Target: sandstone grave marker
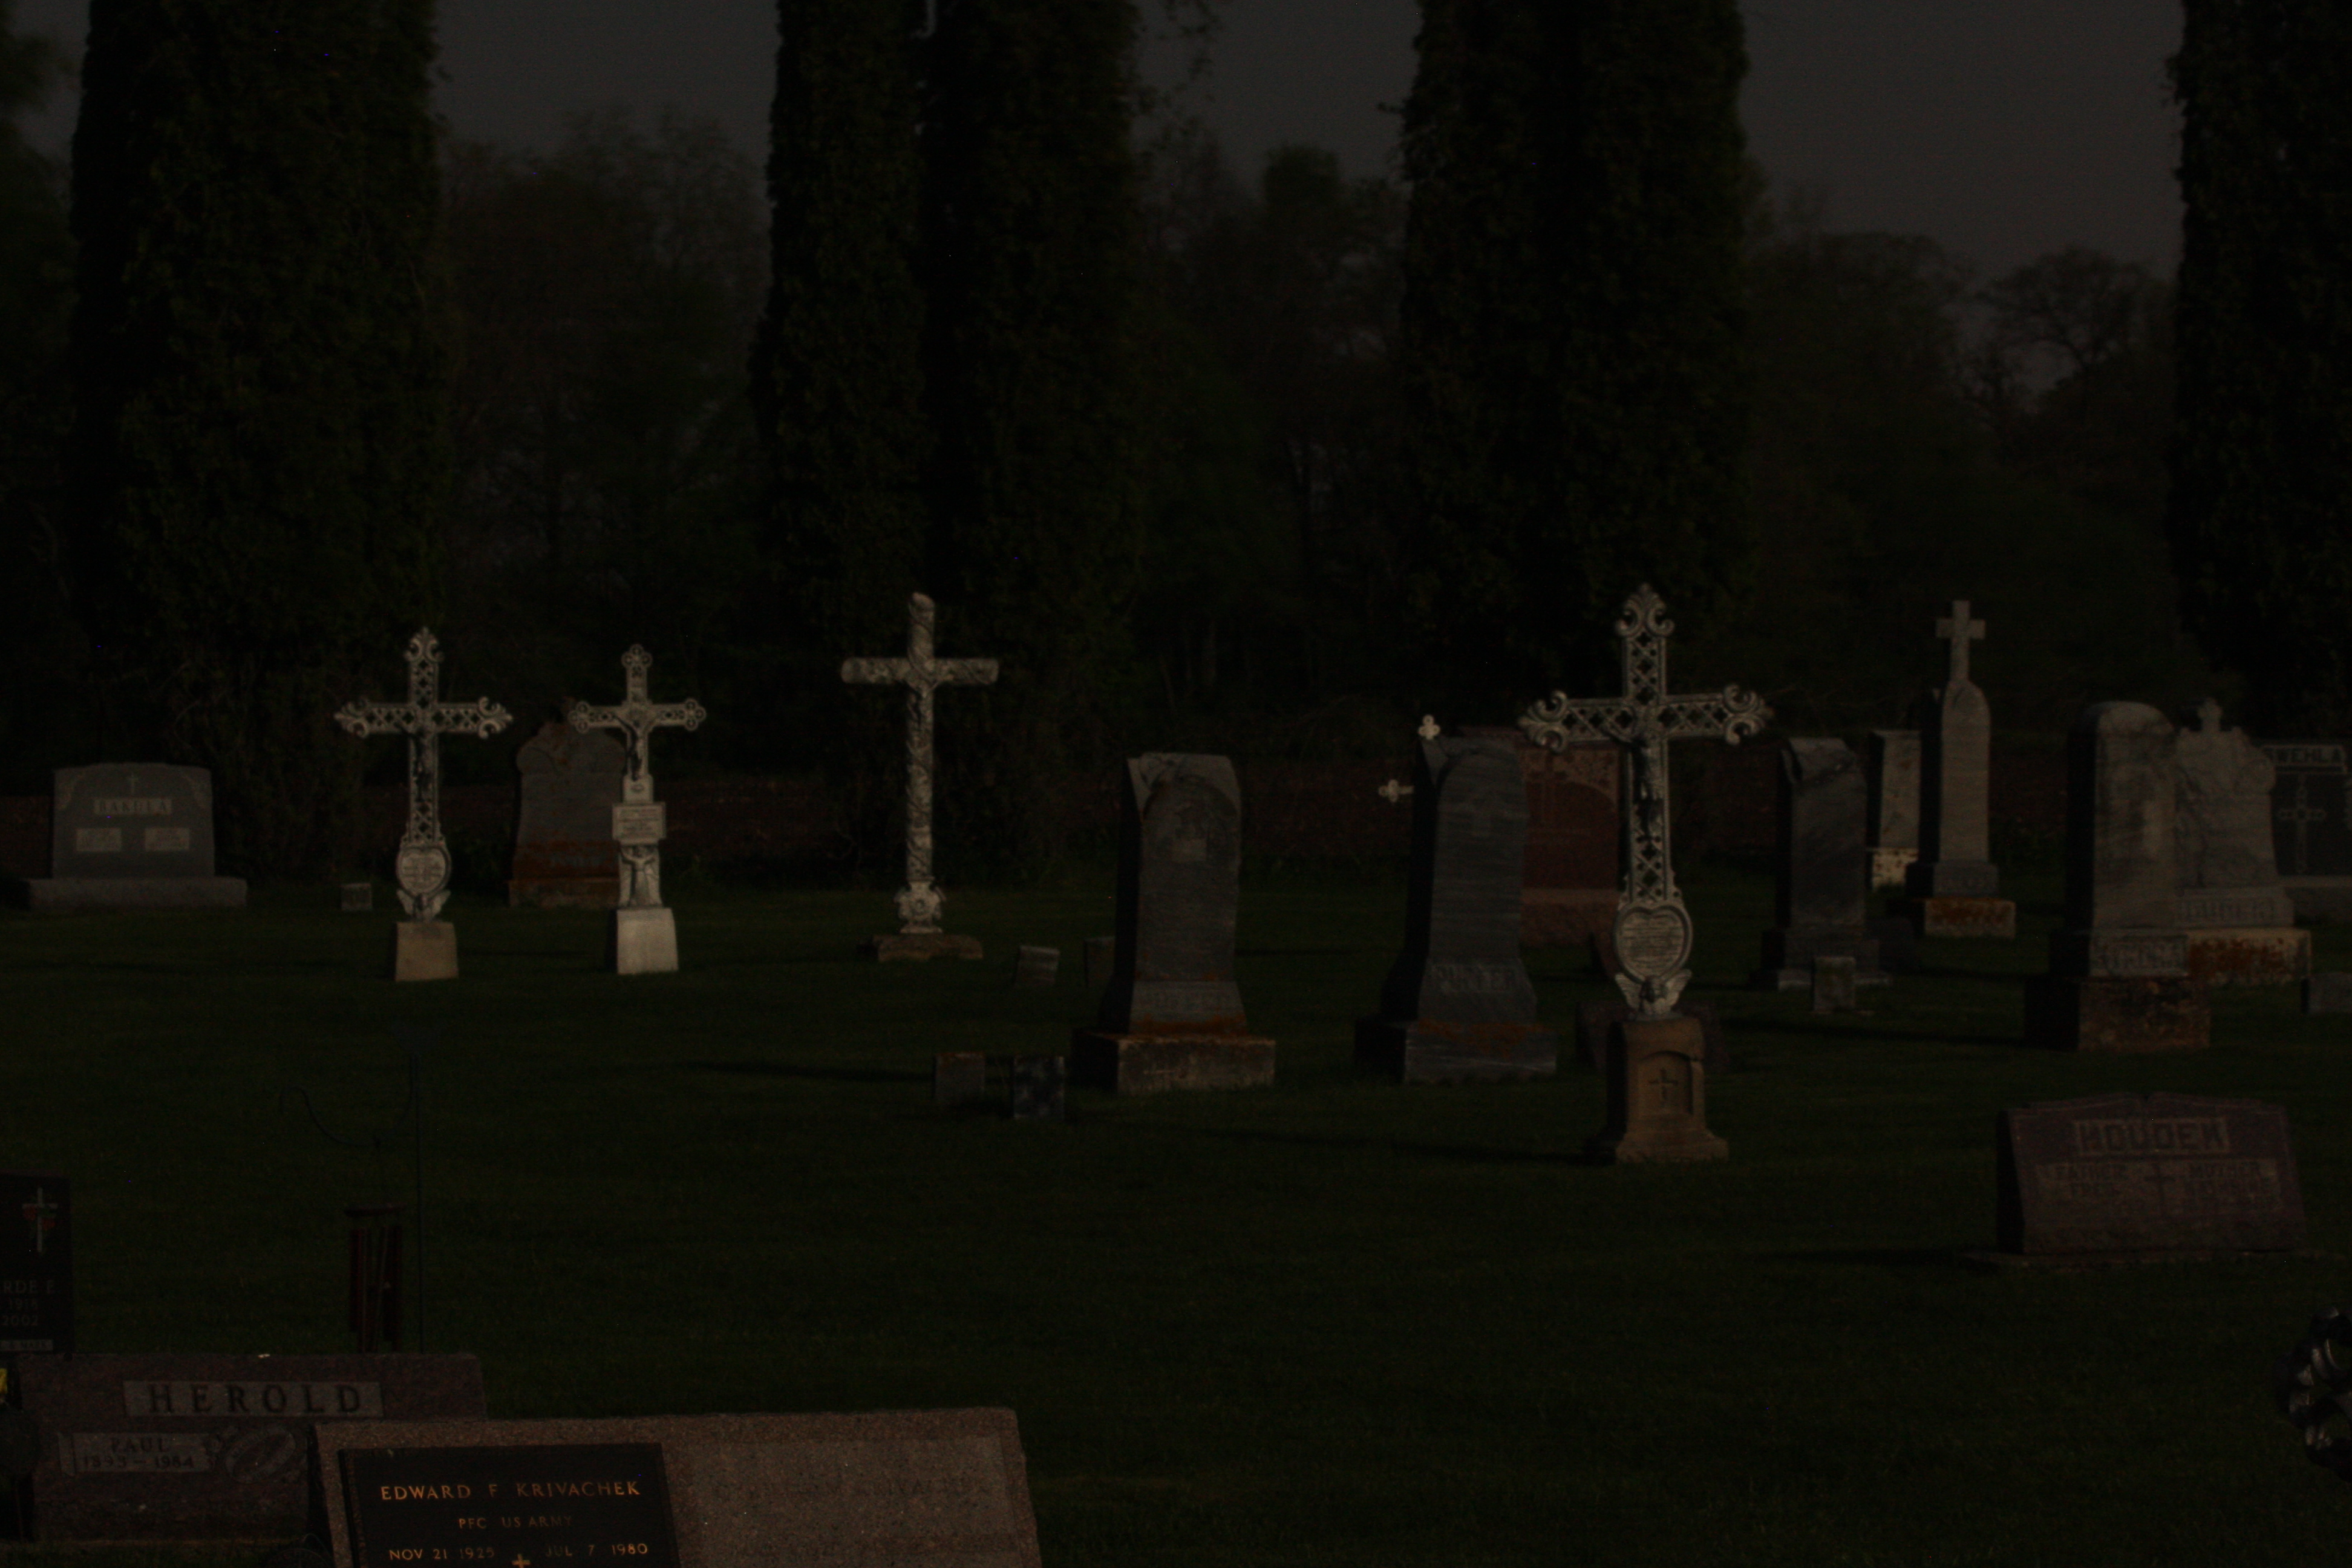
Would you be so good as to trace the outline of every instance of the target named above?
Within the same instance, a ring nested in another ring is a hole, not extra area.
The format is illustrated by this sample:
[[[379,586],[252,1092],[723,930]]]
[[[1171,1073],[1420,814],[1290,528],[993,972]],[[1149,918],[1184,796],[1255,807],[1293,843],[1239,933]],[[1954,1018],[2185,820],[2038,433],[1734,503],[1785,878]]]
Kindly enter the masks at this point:
[[[248,892],[244,879],[215,875],[211,775],[206,769],[155,763],[102,763],[58,770],[54,773],[51,876],[23,882],[26,907],[41,913],[121,910],[243,908]]]

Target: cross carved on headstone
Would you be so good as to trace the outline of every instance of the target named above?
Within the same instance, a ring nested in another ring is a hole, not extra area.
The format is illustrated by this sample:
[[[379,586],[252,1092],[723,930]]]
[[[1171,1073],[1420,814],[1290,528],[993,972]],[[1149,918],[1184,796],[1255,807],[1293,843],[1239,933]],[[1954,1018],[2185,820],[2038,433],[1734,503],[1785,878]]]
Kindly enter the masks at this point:
[[[1952,603],[1952,615],[1937,622],[1936,636],[1951,643],[1948,681],[1956,686],[1969,681],[1969,646],[1972,641],[1984,639],[1987,625],[1980,619],[1971,619],[1969,601],[1957,600]]]
[[[2297,774],[2295,780],[2295,793],[2292,805],[2274,811],[2275,819],[2290,826],[2294,835],[2294,853],[2292,868],[2287,870],[2288,875],[2304,875],[2309,866],[2310,851],[2309,838],[2311,826],[2329,820],[2326,808],[2314,806],[2309,803],[2306,775]]]
[[[469,703],[444,703],[438,699],[440,656],[437,642],[428,628],[422,628],[409,640],[405,655],[409,671],[409,701],[404,703],[351,701],[334,714],[338,724],[354,736],[400,732],[408,738],[409,815],[394,867],[402,905],[412,921],[429,921],[436,918],[446,899],[451,863],[440,825],[438,739],[443,733],[463,733],[484,739],[503,730],[511,719],[507,710],[485,697]]]
[[[932,831],[934,691],[944,684],[993,684],[999,674],[998,661],[991,658],[940,659],[932,652],[936,605],[928,596],[917,592],[909,599],[910,635],[908,656],[900,658],[855,658],[844,660],[841,679],[849,683],[903,684],[908,688],[908,735],[907,882],[895,900],[904,935],[939,933],[944,897],[932,880]]]
[[[1622,969],[1616,980],[1637,1018],[1668,1017],[1691,976],[1686,965],[1693,945],[1693,929],[1672,871],[1668,802],[1669,741],[1680,738],[1717,737],[1732,744],[1759,732],[1771,715],[1760,697],[1732,685],[1711,694],[1668,696],[1665,643],[1673,629],[1656,593],[1645,584],[1627,600],[1614,630],[1622,641],[1623,697],[1574,700],[1557,691],[1529,709],[1518,724],[1530,740],[1558,753],[1573,740],[1602,740],[1618,743],[1631,761],[1633,788],[1624,819],[1627,874],[1612,935]]]
[[[37,1186],[34,1197],[21,1206],[29,1228],[32,1248],[37,1255],[45,1255],[47,1239],[56,1224],[56,1216],[60,1205],[47,1198],[45,1187]]]
[[[696,730],[708,713],[696,700],[659,704],[650,701],[647,688],[651,657],[641,645],[634,645],[624,654],[625,700],[617,705],[597,706],[576,700],[566,717],[572,730],[583,734],[593,728],[618,729],[625,738],[627,760],[621,803],[614,810],[614,833],[620,848],[620,905],[625,908],[659,908],[659,842],[666,833],[666,813],[654,801],[648,752],[654,730],[666,727]]]

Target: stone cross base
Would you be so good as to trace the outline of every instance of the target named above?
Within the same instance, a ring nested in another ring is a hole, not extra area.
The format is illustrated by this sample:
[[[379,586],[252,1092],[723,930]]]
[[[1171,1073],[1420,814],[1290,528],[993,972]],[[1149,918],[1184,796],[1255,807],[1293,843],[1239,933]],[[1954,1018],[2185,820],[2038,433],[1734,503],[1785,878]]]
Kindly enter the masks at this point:
[[[1483,1081],[1521,1081],[1556,1074],[1559,1056],[1559,1036],[1532,1024],[1475,1023],[1366,1018],[1356,1025],[1354,1055],[1359,1064],[1378,1068],[1405,1085]]]
[[[619,903],[620,883],[618,877],[515,879],[507,884],[509,907],[612,909]]]
[[[2289,926],[2266,928],[2212,928],[2189,930],[2187,934],[2189,973],[2210,985],[2286,985],[2311,974],[2312,933]]]
[[[244,879],[223,877],[135,878],[63,878],[26,879],[16,884],[16,902],[35,913],[62,913],[242,909],[247,905],[247,884]]]
[[[982,944],[977,937],[936,932],[874,936],[859,946],[860,959],[882,962],[925,962],[939,956],[979,960],[984,956]]]
[[[458,974],[457,932],[453,924],[446,921],[402,921],[394,924],[391,977],[396,982],[455,979]]]
[[[1870,858],[1870,887],[1872,890],[1900,889],[1906,888],[1909,868],[1917,860],[1916,847],[1873,847],[1868,851]]]
[[[677,948],[674,912],[666,907],[615,909],[612,913],[608,955],[614,974],[673,973],[678,969]]]
[[[2025,1043],[2056,1050],[2130,1053],[2200,1049],[2210,1045],[2210,1014],[2204,985],[2184,975],[2123,978],[2084,978],[2051,974],[2028,980],[2025,995]]]
[[[1602,1132],[1586,1143],[1587,1155],[1602,1163],[1709,1161],[1727,1159],[1727,1142],[1709,1132],[1705,1119],[1706,1043],[1703,1026],[1696,1017],[1677,1016],[1660,1019],[1628,1018],[1612,1027],[1608,1048],[1608,1121]]]
[[[1931,897],[1910,900],[1903,907],[1920,936],[2014,940],[2016,933],[2016,904],[2011,900],[1995,898]]]
[[[1271,1086],[1275,1077],[1276,1043],[1272,1038],[1234,1035],[1138,1035],[1081,1030],[1073,1033],[1069,1058],[1069,1081],[1076,1086],[1103,1089],[1122,1096],[1184,1089],[1207,1089]]]
[[[1575,1051],[1595,1073],[1607,1074],[1610,1044],[1617,1026],[1630,1018],[1633,1010],[1622,999],[1585,1001],[1577,1005],[1575,1030]],[[1677,1004],[1677,1015],[1698,1021],[1704,1043],[1704,1065],[1710,1075],[1722,1075],[1733,1070],[1717,1010],[1712,1003],[1685,1000]]]

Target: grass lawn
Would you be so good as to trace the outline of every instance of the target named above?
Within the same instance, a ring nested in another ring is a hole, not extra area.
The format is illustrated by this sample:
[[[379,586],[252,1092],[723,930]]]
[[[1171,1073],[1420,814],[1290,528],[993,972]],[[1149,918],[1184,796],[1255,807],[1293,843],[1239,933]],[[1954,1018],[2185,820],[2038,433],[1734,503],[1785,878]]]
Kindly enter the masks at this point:
[[[425,1068],[429,1348],[478,1353],[497,1417],[1003,1405],[1019,1413],[1047,1568],[1556,1564],[2322,1564],[2351,1556],[2352,1489],[2305,1460],[2267,1389],[2270,1368],[2319,1306],[2352,1299],[2352,1267],[2325,1259],[2168,1265],[2084,1274],[1976,1273],[1953,1255],[1993,1241],[1993,1119],[2002,1107],[2120,1089],[2254,1097],[2288,1108],[2315,1248],[2352,1255],[2352,1018],[2302,1018],[2289,992],[2218,993],[2211,1050],[2166,1057],[2062,1057],[2021,1047],[2021,989],[2056,919],[2056,878],[2014,877],[2019,942],[1927,943],[1925,973],[1864,996],[1873,1015],[1815,1020],[1805,997],[1741,990],[1771,904],[1767,881],[1720,868],[1694,879],[1700,996],[1721,1008],[1737,1070],[1710,1083],[1710,1121],[1732,1157],[1696,1168],[1590,1167],[1578,1152],[1602,1122],[1602,1084],[1578,1066],[1543,1085],[1401,1089],[1353,1068],[1350,1025],[1370,1006],[1402,926],[1402,885],[1269,877],[1244,888],[1239,971],[1253,1026],[1280,1041],[1275,1089],[1123,1100],[1076,1092],[1060,1126],[942,1114],[928,1103],[934,1051],[1055,1050],[1092,1004],[1078,981],[1082,939],[1110,930],[1108,876],[1080,890],[952,893],[950,925],[989,942],[986,963],[861,966],[855,942],[888,925],[887,895],[673,885],[684,972],[624,979],[599,973],[604,916],[457,903],[463,978],[397,988],[381,978],[391,916],[335,913],[331,889],[266,893],[240,916],[0,917],[0,1166],[69,1173],[84,1350],[342,1351],[345,1204],[408,1197],[406,1143],[373,1156],[321,1139],[286,1087],[306,1086],[329,1126],[349,1136],[390,1121],[406,1088],[396,1025],[438,1026]],[[1576,1001],[1604,992],[1579,956],[1531,954],[1546,1016],[1567,1037]],[[1062,948],[1058,989],[1011,990],[1013,943]],[[26,1552],[16,1563],[168,1563],[168,1555]],[[2352,969],[2352,929],[2320,930],[2320,966]]]

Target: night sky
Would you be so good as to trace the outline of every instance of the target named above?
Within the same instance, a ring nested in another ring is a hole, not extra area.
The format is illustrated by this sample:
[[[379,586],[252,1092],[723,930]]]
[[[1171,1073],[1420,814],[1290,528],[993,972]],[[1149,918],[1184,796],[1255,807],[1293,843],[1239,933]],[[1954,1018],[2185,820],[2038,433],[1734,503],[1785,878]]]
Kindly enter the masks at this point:
[[[1926,233],[1992,274],[2066,245],[2084,245],[2168,271],[2177,256],[2176,118],[2163,90],[2163,61],[2179,39],[2179,7],[2143,0],[1760,0],[1746,7],[1752,68],[1742,103],[1752,149],[1774,177],[1824,197],[1829,227]],[[443,108],[459,133],[521,145],[551,141],[568,111],[612,102],[716,116],[749,146],[763,141],[774,44],[772,0],[442,0]],[[1245,170],[1285,140],[1332,147],[1355,173],[1381,172],[1393,149],[1395,118],[1379,106],[1400,102],[1411,85],[1416,0],[1224,0],[1226,21],[1203,110]],[[18,25],[79,47],[88,0],[18,0]],[[61,146],[71,126],[71,101],[57,102],[33,127],[44,145]]]

